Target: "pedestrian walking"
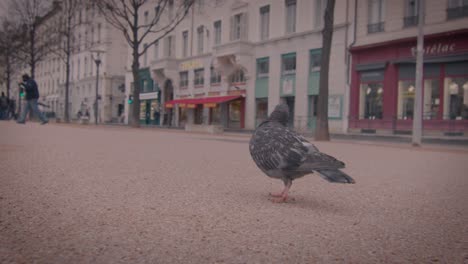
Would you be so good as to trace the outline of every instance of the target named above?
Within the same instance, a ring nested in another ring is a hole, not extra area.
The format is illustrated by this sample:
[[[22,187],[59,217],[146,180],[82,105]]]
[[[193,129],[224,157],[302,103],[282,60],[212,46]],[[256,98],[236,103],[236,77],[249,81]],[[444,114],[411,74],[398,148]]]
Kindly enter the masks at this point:
[[[37,84],[34,79],[32,79],[29,75],[25,74],[22,76],[23,82],[19,85],[24,87],[26,94],[26,103],[23,111],[21,111],[20,116],[17,123],[21,124],[25,124],[26,115],[29,111],[33,111],[40,119],[42,124],[47,124],[48,122],[47,118],[39,111],[38,104],[39,93],[38,89]]]
[[[8,109],[8,100],[5,96],[4,92],[1,92],[0,101],[0,120],[5,120],[7,119]]]

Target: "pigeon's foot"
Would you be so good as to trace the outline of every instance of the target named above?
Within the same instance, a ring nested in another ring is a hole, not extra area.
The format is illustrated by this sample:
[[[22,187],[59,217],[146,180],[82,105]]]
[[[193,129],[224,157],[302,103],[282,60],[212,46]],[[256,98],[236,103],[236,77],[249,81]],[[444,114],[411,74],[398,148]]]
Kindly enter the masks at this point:
[[[275,203],[283,203],[287,201],[288,197],[286,196],[282,196],[278,197],[272,198],[269,200]]]
[[[282,193],[269,193],[270,196],[273,197],[277,198],[282,197],[283,197],[284,193],[285,192],[280,192]]]

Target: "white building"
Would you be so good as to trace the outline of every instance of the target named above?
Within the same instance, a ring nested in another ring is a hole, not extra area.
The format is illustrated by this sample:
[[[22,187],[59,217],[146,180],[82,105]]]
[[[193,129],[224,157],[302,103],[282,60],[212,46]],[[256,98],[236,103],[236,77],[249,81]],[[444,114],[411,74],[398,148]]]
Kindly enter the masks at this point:
[[[149,50],[141,59],[140,64],[146,74],[142,74],[144,84],[149,86],[153,81],[158,84],[145,90],[156,95],[148,97],[143,92],[140,99],[148,99],[141,102],[142,122],[169,125],[168,119],[172,119],[171,125],[182,126],[186,124],[219,124],[229,128],[252,129],[271,112],[282,99],[289,105],[294,118],[290,123],[298,130],[312,130],[315,124],[315,115],[322,42],[323,15],[326,0],[267,0],[251,1],[229,0],[205,1],[197,0],[193,10],[173,32]],[[337,1],[335,9],[335,25],[330,64],[331,74],[329,79],[330,95],[330,131],[344,132],[347,128],[347,73],[347,53],[349,21],[348,10],[353,10],[347,1]],[[143,22],[146,16],[154,16],[157,2],[153,1],[139,14]],[[127,72],[125,86],[130,87],[133,80],[131,73]],[[160,113],[155,113],[159,106]]]
[[[73,24],[79,25],[74,31],[72,54],[70,60],[69,110],[70,120],[78,120],[80,111],[84,117],[88,111],[91,123],[95,120],[96,82],[98,78],[98,92],[99,99],[98,108],[98,123],[115,122],[123,112],[125,96],[124,91],[124,68],[126,60],[126,44],[121,33],[107,23],[103,17],[99,15],[97,8],[92,3],[83,6],[73,18]],[[49,111],[46,107],[42,110],[53,112],[60,118],[64,118],[66,72],[65,55],[52,52],[37,65],[36,78],[41,96],[40,101],[50,106]],[[60,13],[43,25],[47,28],[48,23],[57,22]],[[99,60],[99,77],[96,78],[97,74],[96,60]]]

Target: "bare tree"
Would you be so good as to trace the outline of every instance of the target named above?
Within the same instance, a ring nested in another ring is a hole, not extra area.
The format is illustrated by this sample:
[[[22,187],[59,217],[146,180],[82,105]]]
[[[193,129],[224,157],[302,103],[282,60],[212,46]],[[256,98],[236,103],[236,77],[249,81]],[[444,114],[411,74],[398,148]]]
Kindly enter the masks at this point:
[[[322,32],[323,39],[322,40],[322,55],[321,64],[318,102],[317,111],[317,120],[315,134],[315,140],[329,141],[330,139],[328,123],[328,103],[329,91],[328,87],[329,81],[329,73],[330,53],[331,49],[333,32],[335,0],[328,0],[324,15],[324,28]]]
[[[141,88],[139,73],[140,68],[139,59],[151,46],[172,32],[179,23],[184,20],[195,0],[157,0],[155,15],[146,21],[140,21],[140,16],[143,12],[144,5],[155,2],[148,0],[94,0],[101,13],[105,18],[107,22],[122,32],[128,44],[132,50],[132,72],[134,84],[133,97],[134,101],[129,118],[131,126],[135,127],[139,127],[140,105],[139,100],[139,96]],[[151,37],[152,39],[148,41],[144,40]],[[147,45],[141,45],[144,41]]]
[[[5,71],[1,73],[3,78],[5,79],[7,91],[7,98],[10,98],[11,83],[11,79],[16,69],[15,65],[17,64],[18,60],[18,56],[19,50],[23,42],[22,35],[19,27],[10,21],[5,19],[1,25],[0,34],[3,38],[0,38],[0,62],[3,67],[2,70]]]
[[[9,5],[10,9],[13,14],[21,23],[26,36],[25,39],[26,45],[21,46],[21,54],[20,59],[30,66],[30,74],[33,79],[35,75],[36,64],[44,58],[48,54],[52,39],[39,33],[39,27],[46,19],[54,14],[57,10],[58,2],[55,0],[51,10],[50,8],[49,1],[37,0],[10,0]]]
[[[65,94],[64,121],[68,123],[70,120],[69,106],[70,96],[70,72],[71,68],[70,65],[72,56],[79,45],[82,45],[81,40],[77,42],[75,41],[77,32],[82,26],[86,26],[89,22],[81,17],[81,12],[84,8],[89,7],[90,2],[86,0],[62,0],[60,4],[60,11],[57,15],[56,26],[53,31],[56,33],[56,45],[52,48],[51,52],[57,55],[62,60],[65,65]]]

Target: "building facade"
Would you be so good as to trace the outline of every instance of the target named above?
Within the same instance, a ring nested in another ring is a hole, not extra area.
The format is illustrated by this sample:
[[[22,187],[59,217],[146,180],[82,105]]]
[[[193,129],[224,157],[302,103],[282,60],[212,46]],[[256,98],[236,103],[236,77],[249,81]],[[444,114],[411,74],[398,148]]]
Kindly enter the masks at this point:
[[[356,41],[351,48],[352,56],[350,110],[349,130],[353,131],[373,133],[411,133],[415,93],[416,42],[419,0],[400,0],[396,1],[382,0],[360,0],[357,5],[356,28]],[[426,0],[425,4],[423,89],[423,129],[425,134],[449,134],[462,135],[468,131],[468,28],[468,3],[464,1],[446,1]]]
[[[87,117],[90,122],[95,122],[95,102],[98,101],[98,123],[117,122],[124,112],[125,96],[125,63],[127,59],[127,45],[121,33],[106,22],[104,18],[99,15],[97,8],[90,1],[82,6],[72,18],[74,27],[72,41],[72,53],[70,59],[69,94],[69,116],[72,121],[77,121],[83,117]],[[39,101],[48,106],[41,110],[52,113],[49,115],[64,118],[65,107],[66,59],[62,48],[58,46],[55,52],[51,52],[41,61],[37,64],[36,77],[41,97]],[[61,10],[42,25],[43,30],[55,29],[49,25],[60,21],[60,17],[64,15]],[[62,39],[58,45],[65,45],[66,39]],[[99,76],[97,69],[99,63]]]
[[[219,125],[227,128],[240,129],[254,129],[274,108],[280,101],[287,102],[293,117],[290,125],[299,130],[313,130],[315,125],[316,107],[318,91],[322,42],[323,14],[326,4],[325,0],[298,1],[294,0],[272,0],[250,1],[230,0],[202,1],[198,0],[189,14],[171,34],[162,39],[141,58],[140,65],[148,73],[142,81],[147,83],[140,98],[152,102],[142,101],[142,119],[153,121],[159,116],[159,125],[184,126],[188,124]],[[350,1],[337,1],[335,9],[335,22],[330,64],[332,71],[329,80],[330,94],[329,107],[330,131],[341,132],[347,131],[347,48],[351,33],[348,10],[352,10]],[[156,2],[147,5],[140,16],[143,21],[147,16],[152,17],[157,9]],[[126,85],[131,86],[133,79],[129,71],[126,77]]]

